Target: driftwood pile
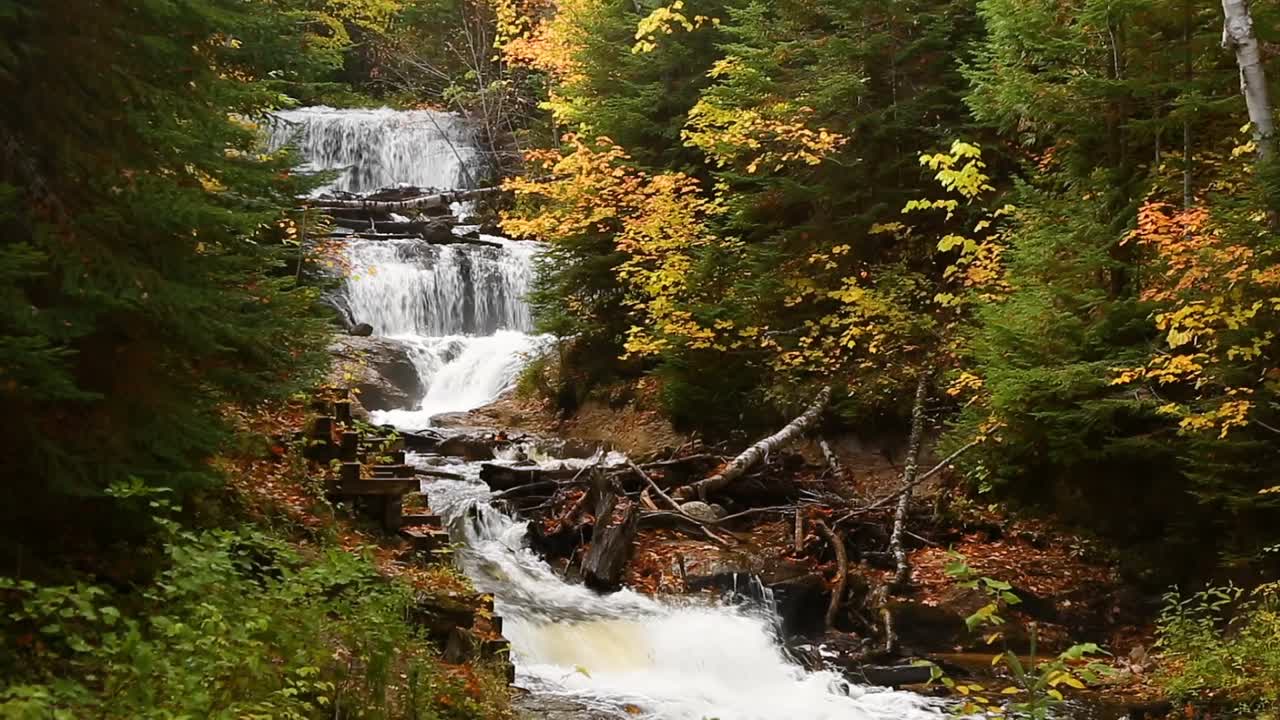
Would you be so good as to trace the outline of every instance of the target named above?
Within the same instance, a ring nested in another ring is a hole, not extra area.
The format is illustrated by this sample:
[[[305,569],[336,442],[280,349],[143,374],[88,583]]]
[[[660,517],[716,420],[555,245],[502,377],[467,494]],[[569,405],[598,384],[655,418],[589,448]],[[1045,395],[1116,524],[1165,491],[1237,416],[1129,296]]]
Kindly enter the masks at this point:
[[[897,652],[893,597],[910,586],[911,569],[906,548],[913,490],[948,467],[960,455],[978,444],[977,439],[924,472],[919,467],[929,383],[926,375],[918,382],[907,452],[898,488],[876,499],[851,497],[846,484],[838,481],[846,473],[835,454],[818,432],[833,390],[825,386],[792,422],[732,458],[704,451],[649,463],[579,464],[556,467],[493,462],[483,466],[481,477],[509,508],[531,518],[530,535],[533,545],[552,560],[568,560],[567,573],[576,560],[584,583],[604,591],[619,587],[638,528],[664,526],[725,547],[750,550],[744,534],[761,515],[793,519],[795,558],[829,549],[825,557],[835,557],[835,576],[823,582],[831,592],[823,619],[828,631],[855,627],[881,638],[877,646],[863,651],[863,657],[892,656]],[[786,451],[787,446],[807,436],[816,440],[823,453],[823,463],[802,473],[808,461]],[[857,562],[893,571],[890,580],[874,588],[853,574]]]
[[[396,240],[417,240],[429,244],[468,244],[501,248],[499,243],[482,239],[481,234],[494,234],[497,228],[490,226],[474,228],[463,234],[454,233],[454,229],[461,221],[450,213],[452,203],[493,198],[502,191],[498,188],[485,188],[469,190],[441,191],[411,187],[395,187],[364,195],[341,192],[334,192],[306,201],[306,209],[317,211],[332,218],[333,229],[326,236],[332,239]]]

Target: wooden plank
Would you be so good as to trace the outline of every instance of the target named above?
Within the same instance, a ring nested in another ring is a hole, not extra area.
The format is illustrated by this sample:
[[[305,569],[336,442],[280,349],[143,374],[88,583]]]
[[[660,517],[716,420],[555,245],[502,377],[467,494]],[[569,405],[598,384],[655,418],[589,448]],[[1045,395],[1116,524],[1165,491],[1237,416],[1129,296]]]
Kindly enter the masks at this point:
[[[360,463],[352,461],[342,462],[339,473],[339,480],[343,483],[352,483],[360,480],[360,471],[361,467]]]
[[[418,490],[418,481],[414,479],[386,478],[368,478],[357,480],[353,482],[341,482],[330,486],[327,490],[327,494],[337,496],[401,496]]]
[[[403,495],[384,497],[381,503],[381,523],[384,529],[390,532],[395,532],[401,528],[403,515]]]
[[[311,429],[310,436],[317,439],[331,440],[334,424],[334,417],[325,415],[327,416],[319,416],[314,419]]]
[[[344,425],[351,425],[353,421],[352,410],[352,402],[348,399],[344,399],[333,402],[333,408],[334,416],[337,422]]]
[[[423,514],[405,514],[402,518],[402,527],[423,527],[439,529],[443,529],[443,520],[439,515]]]
[[[358,446],[359,434],[354,431],[344,431],[341,437],[341,441],[339,451],[339,459],[345,462],[355,462],[358,458],[357,450]]]
[[[450,540],[447,532],[427,528],[403,527],[399,531],[400,535],[410,543],[416,551],[429,553],[449,546]]]
[[[412,465],[400,464],[393,465],[389,464],[376,464],[372,466],[372,470],[374,477],[387,477],[410,478],[415,476],[415,469]]]

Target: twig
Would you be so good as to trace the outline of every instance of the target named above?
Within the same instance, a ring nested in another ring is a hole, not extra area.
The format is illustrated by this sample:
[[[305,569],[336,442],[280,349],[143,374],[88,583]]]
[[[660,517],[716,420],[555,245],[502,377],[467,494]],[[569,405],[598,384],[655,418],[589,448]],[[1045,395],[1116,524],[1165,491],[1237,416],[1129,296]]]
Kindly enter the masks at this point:
[[[979,438],[958,449],[928,471],[918,476],[914,480],[895,491],[879,499],[864,507],[851,510],[834,523],[838,525],[855,516],[873,511],[887,505],[901,495],[926,481],[939,472],[947,467],[959,457],[981,443],[983,439]]]
[[[724,539],[713,533],[706,526],[705,521],[694,518],[685,513],[677,502],[665,492],[642,470],[628,458],[626,464],[637,474],[662,498],[673,508],[675,514],[680,517],[696,524],[707,537],[724,546],[730,545]]]
[[[750,509],[722,517],[715,520],[714,524],[721,524],[733,519],[736,519],[754,514],[772,512],[785,512],[794,509],[793,506],[772,506],[770,507]]]

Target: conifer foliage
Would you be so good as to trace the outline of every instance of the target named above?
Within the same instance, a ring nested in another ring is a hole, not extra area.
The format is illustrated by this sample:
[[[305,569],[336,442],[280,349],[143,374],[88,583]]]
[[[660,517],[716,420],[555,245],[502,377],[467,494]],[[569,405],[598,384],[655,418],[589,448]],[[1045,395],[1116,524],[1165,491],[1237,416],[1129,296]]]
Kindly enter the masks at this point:
[[[227,401],[263,398],[287,391],[319,366],[320,323],[312,316],[317,291],[298,286],[288,262],[299,254],[287,210],[303,186],[291,173],[292,157],[261,154],[259,133],[248,119],[282,101],[278,92],[259,80],[272,70],[253,63],[268,47],[245,48],[250,39],[266,42],[265,24],[278,15],[260,14],[257,4],[223,0],[147,0],[143,2],[4,0],[0,4],[0,94],[8,99],[0,124],[0,272],[5,300],[0,306],[0,430],[6,450],[2,507],[33,514],[53,494],[96,495],[113,480],[132,475],[151,483],[185,490],[209,480],[202,461],[224,438],[218,405]]]

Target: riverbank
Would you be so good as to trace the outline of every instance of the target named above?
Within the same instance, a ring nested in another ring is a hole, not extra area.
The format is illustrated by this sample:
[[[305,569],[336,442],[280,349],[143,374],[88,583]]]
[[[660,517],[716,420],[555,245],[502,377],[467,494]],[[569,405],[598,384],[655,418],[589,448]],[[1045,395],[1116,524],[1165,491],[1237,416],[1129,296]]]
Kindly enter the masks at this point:
[[[756,498],[721,498],[725,514],[744,516],[715,529],[728,543],[711,541],[692,526],[650,526],[642,520],[625,573],[627,587],[654,595],[706,594],[721,597],[741,590],[748,578],[757,576],[774,599],[790,651],[811,668],[838,667],[852,679],[866,677],[861,668],[928,660],[952,674],[988,684],[1009,683],[1009,675],[992,668],[991,657],[1004,651],[1029,652],[1033,627],[1037,653],[1055,653],[1077,643],[1094,643],[1107,651],[1114,674],[1088,693],[1086,705],[1110,717],[1133,710],[1148,716],[1165,705],[1149,680],[1155,670],[1153,620],[1161,600],[1127,581],[1118,563],[1099,544],[1041,518],[1021,517],[967,495],[945,472],[918,488],[907,544],[912,571],[912,584],[894,593],[887,590],[895,565],[887,550],[889,516],[872,513],[839,533],[844,542],[845,582],[830,624],[824,623],[840,573],[840,559],[819,524],[835,523],[843,506],[865,505],[896,490],[902,468],[889,440],[870,443],[851,435],[828,438],[839,474],[816,442],[801,442],[770,460],[763,474],[773,486]],[[616,408],[594,403],[568,418],[551,411],[549,402],[509,394],[482,408],[449,419],[453,424],[490,427],[506,433],[545,433],[628,452],[641,464],[726,450],[706,447],[673,431],[656,411],[628,404]],[[983,610],[990,600],[976,587],[963,587],[953,568],[961,555],[973,575],[1007,585],[1019,602],[1002,609],[998,640],[988,642],[992,628],[971,628],[965,621]],[[548,524],[567,513],[579,495],[538,496],[533,522]],[[552,564],[571,578],[588,544],[551,553]],[[883,613],[892,618],[892,647],[886,647]],[[652,480],[671,492],[671,478],[654,472]],[[753,512],[767,502],[783,505],[775,511]],[[799,534],[794,508],[801,508]]]
[[[226,414],[238,437],[236,447],[213,460],[226,485],[177,507],[162,493],[138,484],[111,489],[112,509],[140,518],[130,546],[90,548],[32,576],[0,580],[0,604],[5,616],[0,664],[9,683],[0,695],[1,717],[396,717],[434,717],[455,720],[491,720],[512,717],[504,660],[460,651],[447,642],[458,627],[475,627],[492,609],[445,556],[430,560],[327,498],[315,464],[305,459],[310,411],[297,401],[250,410],[227,408]]]

